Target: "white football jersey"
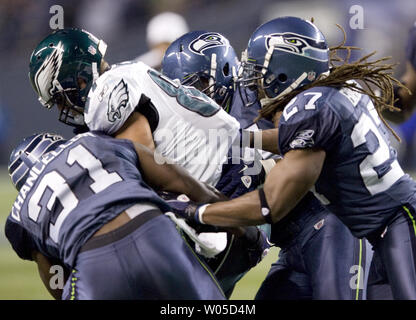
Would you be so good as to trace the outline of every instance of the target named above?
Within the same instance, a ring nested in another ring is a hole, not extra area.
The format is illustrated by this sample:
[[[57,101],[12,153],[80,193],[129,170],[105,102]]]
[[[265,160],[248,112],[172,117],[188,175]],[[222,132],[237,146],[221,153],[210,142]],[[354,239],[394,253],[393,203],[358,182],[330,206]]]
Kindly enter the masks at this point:
[[[239,132],[239,122],[223,110],[218,104],[195,88],[181,85],[173,81],[141,62],[135,62],[131,61],[115,65],[108,71],[101,75],[93,85],[89,93],[85,109],[85,121],[90,130],[99,130],[111,135],[120,129],[132,112],[136,109],[144,114],[150,111],[142,112],[139,102],[143,95],[151,101],[151,126],[157,154],[158,152],[165,158],[184,167],[194,178],[213,185],[217,183],[221,175],[222,164],[227,160],[227,153]]]

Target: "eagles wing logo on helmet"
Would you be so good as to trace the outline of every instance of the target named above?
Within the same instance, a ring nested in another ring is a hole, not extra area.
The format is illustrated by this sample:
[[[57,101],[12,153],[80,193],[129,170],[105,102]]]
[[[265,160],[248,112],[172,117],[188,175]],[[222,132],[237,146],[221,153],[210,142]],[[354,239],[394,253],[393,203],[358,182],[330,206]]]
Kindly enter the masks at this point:
[[[63,49],[63,45],[60,41],[52,52],[45,60],[39,69],[35,74],[34,81],[41,103],[47,107],[52,107],[47,105],[53,94],[56,88],[57,80],[59,73],[60,68],[62,64],[62,60],[64,51]]]
[[[109,98],[108,103],[107,117],[110,122],[114,122],[118,119],[121,119],[121,108],[125,108],[127,104],[129,98],[128,87],[123,78],[114,88],[110,94]]]
[[[189,49],[193,52],[200,55],[203,55],[205,50],[209,48],[220,46],[224,46],[228,44],[228,41],[218,33],[205,33],[200,36],[189,44]]]

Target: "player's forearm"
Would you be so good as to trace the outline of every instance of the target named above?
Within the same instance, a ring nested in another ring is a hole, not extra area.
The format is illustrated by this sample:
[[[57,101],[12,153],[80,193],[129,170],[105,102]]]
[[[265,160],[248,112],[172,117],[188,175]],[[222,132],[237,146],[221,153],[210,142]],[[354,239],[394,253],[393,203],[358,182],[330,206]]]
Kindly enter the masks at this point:
[[[254,191],[229,201],[218,202],[210,205],[205,209],[203,216],[203,223],[226,227],[247,226],[263,224],[265,221],[261,214],[260,207],[260,203],[258,191]]]
[[[273,128],[275,129],[271,129],[259,131],[251,131],[249,132],[250,136],[250,147],[270,152],[275,154],[279,154],[278,143],[278,128]]]
[[[185,170],[179,166],[175,165],[167,165],[170,167],[173,178],[166,183],[163,188],[164,191],[169,191],[173,192],[186,194],[190,199],[196,202],[203,203],[208,203],[220,201],[226,199],[218,190],[195,179]]]
[[[171,164],[161,156],[155,157],[155,153],[147,147],[137,143],[133,144],[139,157],[143,177],[145,181],[154,189],[158,191],[167,191],[186,194],[191,200],[198,202],[213,202],[221,200],[221,194],[214,188],[210,187],[195,179],[183,168],[175,164]],[[159,160],[156,162],[156,158]]]
[[[258,191],[256,190],[245,195],[226,202],[219,202],[208,206],[203,213],[203,223],[224,227],[259,225],[265,223],[265,219],[261,214],[261,205]],[[267,203],[271,211],[272,221],[275,223],[285,217],[297,204],[304,196],[308,192],[310,185],[305,183],[299,179],[292,180],[283,178],[275,179],[272,169],[271,175],[268,176],[264,185],[264,189]]]
[[[286,156],[275,165],[267,177],[264,186],[264,191],[266,199],[266,203],[261,205],[258,191],[254,191],[245,195],[226,202],[221,202],[210,205],[203,211],[200,218],[203,223],[224,227],[229,226],[243,226],[263,224],[265,220],[261,212],[261,207],[268,207],[271,212],[271,218],[273,223],[277,222],[290,213],[290,212],[311,188],[319,177],[325,157],[325,151],[321,150],[292,150],[286,154]]]
[[[282,160],[278,161],[266,178],[264,185],[264,190],[267,202],[270,208],[273,222],[277,222],[286,216],[299,202],[314,185],[320,175],[326,155],[325,151],[321,150],[306,149],[304,150],[293,150],[285,154]]]

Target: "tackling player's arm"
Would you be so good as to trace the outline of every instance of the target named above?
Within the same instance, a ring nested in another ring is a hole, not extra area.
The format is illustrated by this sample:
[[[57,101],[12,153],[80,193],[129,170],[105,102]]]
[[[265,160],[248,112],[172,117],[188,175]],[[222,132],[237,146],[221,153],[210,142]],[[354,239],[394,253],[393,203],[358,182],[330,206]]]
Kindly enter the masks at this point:
[[[278,141],[278,128],[263,130],[255,131],[247,131],[250,136],[250,147],[253,148],[262,150],[270,152],[275,154],[279,154]]]
[[[304,108],[310,98],[308,95],[303,94],[296,96],[297,104],[290,104],[285,107],[283,115],[279,120],[279,148],[284,158],[276,163],[267,176],[264,185],[263,193],[259,190],[225,203],[219,203],[200,207],[196,209],[193,218],[204,223],[226,226],[262,224],[265,220],[270,223],[276,223],[288,214],[314,185],[320,176],[327,154],[337,145],[342,137],[338,115],[332,111],[326,98],[316,100],[313,108]],[[345,103],[351,103],[341,95],[331,96]]]
[[[271,211],[271,217],[274,224],[280,220],[290,212],[309,190],[314,184],[318,178],[322,169],[326,154],[324,150],[306,149],[301,149],[288,151],[282,160],[278,161],[267,177],[264,185],[264,189],[266,200]],[[220,202],[212,204],[205,208],[202,217],[203,223],[226,227],[226,226],[253,225],[263,224],[265,220],[261,213],[261,204],[258,190],[226,202]]]
[[[141,171],[146,182],[155,190],[167,191],[186,194],[191,199],[196,202],[214,202],[227,199],[218,190],[193,178],[185,169],[175,164],[170,164],[163,160],[162,156],[158,154],[159,163],[156,162],[154,152],[145,146],[138,143],[134,143],[135,148],[140,160]]]
[[[276,154],[280,154],[278,138],[278,125],[282,112],[278,111],[273,118],[273,122],[275,123],[276,128],[265,130],[253,131],[249,131],[250,137],[250,147],[253,148],[259,149],[270,152]]]

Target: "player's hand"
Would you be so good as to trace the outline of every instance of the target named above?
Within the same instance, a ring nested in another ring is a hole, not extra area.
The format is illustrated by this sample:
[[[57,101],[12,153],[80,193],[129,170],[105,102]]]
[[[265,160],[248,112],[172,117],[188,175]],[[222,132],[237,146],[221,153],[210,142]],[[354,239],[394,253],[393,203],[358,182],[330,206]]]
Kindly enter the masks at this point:
[[[171,192],[162,191],[157,194],[168,203],[172,211],[176,216],[186,220],[189,226],[195,229],[196,233],[207,232],[220,232],[224,229],[217,227],[203,224],[199,223],[197,217],[198,209],[204,204],[199,204],[189,199],[186,195],[173,193]]]
[[[253,167],[253,162],[245,162],[241,159],[238,159],[239,163],[231,163],[236,159],[229,159],[229,163],[223,165],[222,177],[216,186],[221,192],[231,199],[238,197],[248,192],[253,191],[260,185],[259,175],[247,175],[247,170]]]
[[[228,197],[221,192],[216,188],[206,183],[203,184],[211,191],[212,195],[203,202],[208,203],[212,203],[221,201],[225,201],[229,200]]]
[[[190,220],[190,221],[194,220],[194,216],[198,205],[197,203],[191,200],[184,194],[179,194],[165,191],[162,191],[157,194],[168,203],[172,210],[172,212],[186,220]]]
[[[271,246],[271,244],[268,240],[267,236],[264,231],[254,226],[246,227],[246,231],[242,238],[246,241],[247,250],[251,267],[256,266],[267,254]]]

